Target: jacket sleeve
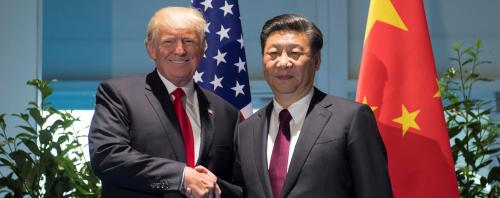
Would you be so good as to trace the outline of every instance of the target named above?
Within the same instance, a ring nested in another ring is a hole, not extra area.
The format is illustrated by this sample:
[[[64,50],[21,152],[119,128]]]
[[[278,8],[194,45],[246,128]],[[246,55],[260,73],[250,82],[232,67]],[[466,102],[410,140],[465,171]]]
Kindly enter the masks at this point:
[[[376,124],[375,118],[371,110],[366,104],[357,109],[353,116],[352,121],[350,125],[348,139],[348,155],[352,173],[356,197],[392,197],[392,192],[390,180],[388,172],[387,159],[385,147]]]
[[[140,152],[132,147],[129,128],[130,122],[130,118],[126,103],[123,98],[118,88],[109,82],[104,82],[98,88],[96,96],[96,103],[95,112],[91,124],[89,132],[89,144],[91,164],[94,172],[102,181],[104,185],[110,185],[115,187],[128,189],[143,192],[157,194],[179,190],[185,164],[177,161],[156,157]]]
[[[232,153],[234,157],[233,165],[231,169],[232,170],[231,179],[230,181],[226,181],[222,179],[218,178],[217,182],[220,187],[222,192],[221,197],[226,197],[239,198],[243,197],[242,184],[241,180],[240,182],[241,177],[240,162],[239,157],[237,153],[237,146],[236,141],[238,134],[238,127],[240,122],[239,119],[239,114],[237,114],[238,119],[234,119],[238,122],[233,126],[235,126],[234,130],[233,145],[233,153]]]

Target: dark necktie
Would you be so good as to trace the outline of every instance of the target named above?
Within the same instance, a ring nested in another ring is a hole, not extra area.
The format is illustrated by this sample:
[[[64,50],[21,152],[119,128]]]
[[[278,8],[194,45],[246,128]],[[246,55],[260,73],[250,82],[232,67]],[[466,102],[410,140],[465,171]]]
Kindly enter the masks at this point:
[[[286,108],[279,113],[279,128],[274,144],[270,162],[269,170],[269,175],[270,179],[274,198],[278,198],[285,181],[287,171],[288,157],[290,141],[290,127],[289,123],[292,117]]]
[[[173,102],[173,103],[179,123],[183,137],[185,153],[186,155],[186,165],[189,167],[194,167],[194,139],[191,125],[188,117],[183,107],[182,101],[182,97],[186,94],[184,92],[181,88],[177,88],[172,94],[175,98]]]

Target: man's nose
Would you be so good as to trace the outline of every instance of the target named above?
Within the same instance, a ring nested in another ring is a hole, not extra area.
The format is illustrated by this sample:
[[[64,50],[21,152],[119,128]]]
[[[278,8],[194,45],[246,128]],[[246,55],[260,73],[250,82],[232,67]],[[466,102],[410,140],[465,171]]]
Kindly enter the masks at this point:
[[[278,61],[277,66],[280,67],[286,68],[287,67],[291,67],[292,65],[291,60],[290,62],[290,58],[284,49],[283,51],[279,57],[278,56]]]
[[[183,40],[178,40],[176,43],[175,50],[175,54],[180,55],[182,55],[186,53],[184,45],[182,41]]]

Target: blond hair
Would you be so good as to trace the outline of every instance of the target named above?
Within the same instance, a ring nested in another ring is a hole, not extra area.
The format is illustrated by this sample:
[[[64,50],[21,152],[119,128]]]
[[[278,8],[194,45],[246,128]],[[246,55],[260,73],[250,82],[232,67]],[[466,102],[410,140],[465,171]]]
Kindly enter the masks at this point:
[[[147,35],[145,39],[145,44],[150,42],[154,42],[157,38],[158,34],[160,28],[165,28],[188,29],[193,29],[199,37],[200,41],[204,41],[204,34],[206,23],[202,13],[198,10],[193,8],[187,7],[166,7],[162,8],[155,12],[150,21],[147,28]]]

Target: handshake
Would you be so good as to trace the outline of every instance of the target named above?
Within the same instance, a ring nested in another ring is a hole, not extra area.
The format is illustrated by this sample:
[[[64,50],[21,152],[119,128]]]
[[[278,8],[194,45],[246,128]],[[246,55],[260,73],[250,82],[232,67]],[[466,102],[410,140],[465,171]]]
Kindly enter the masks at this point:
[[[220,198],[221,194],[221,190],[217,184],[217,177],[211,172],[206,168],[202,166],[197,166],[193,168],[185,166],[184,171],[184,185],[185,195],[189,198]]]

